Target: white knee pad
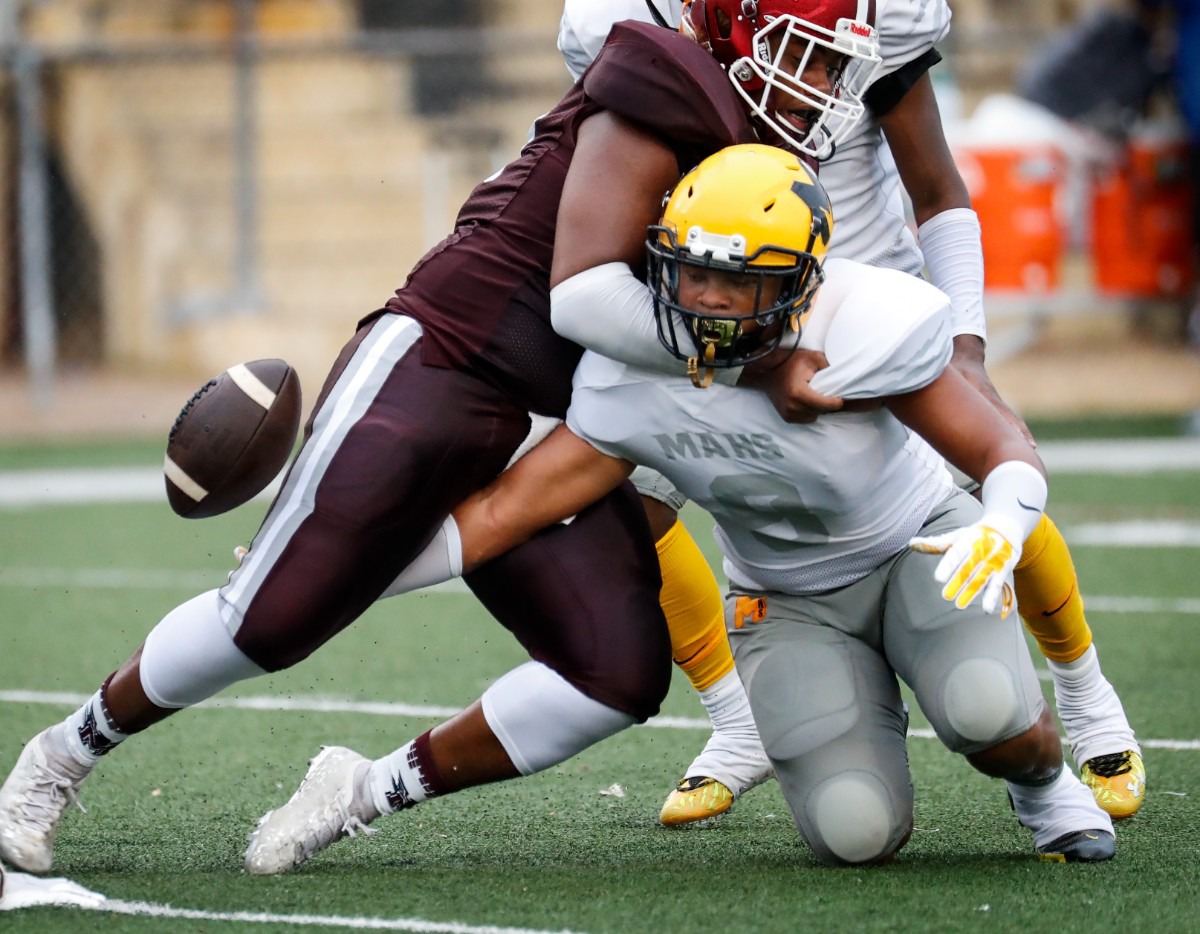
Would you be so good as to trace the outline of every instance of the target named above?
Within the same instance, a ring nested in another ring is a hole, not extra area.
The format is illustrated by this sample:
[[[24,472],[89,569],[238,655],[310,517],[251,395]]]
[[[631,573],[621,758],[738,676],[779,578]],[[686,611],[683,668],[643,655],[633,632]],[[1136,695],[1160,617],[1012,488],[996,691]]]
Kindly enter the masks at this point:
[[[1018,714],[1019,699],[1016,685],[1008,668],[999,661],[989,658],[976,658],[963,661],[953,668],[945,682],[943,700],[946,719],[950,727],[970,746],[1002,740],[1012,733],[1014,719]]]
[[[212,590],[194,598],[171,611],[147,636],[140,661],[140,682],[147,696],[156,706],[169,709],[185,708],[208,698],[237,681],[260,675],[265,672],[237,648],[221,617],[218,590]]]
[[[806,807],[806,814],[819,839],[808,841],[818,856],[827,862],[829,854],[844,863],[857,864],[875,862],[897,848],[907,828],[893,818],[893,808],[886,790],[878,777],[866,772],[843,772],[824,781],[813,792]]]
[[[485,691],[481,699],[485,718],[521,775],[528,775],[564,761],[597,742],[634,724],[636,718],[587,697],[553,670],[539,662],[528,662],[507,673]]]

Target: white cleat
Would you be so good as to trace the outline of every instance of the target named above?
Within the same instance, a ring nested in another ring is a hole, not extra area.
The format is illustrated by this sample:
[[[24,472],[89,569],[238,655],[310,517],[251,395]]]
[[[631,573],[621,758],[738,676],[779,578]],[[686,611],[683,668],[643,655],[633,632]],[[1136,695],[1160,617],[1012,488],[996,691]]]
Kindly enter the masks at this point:
[[[287,803],[263,816],[250,836],[244,859],[247,872],[260,875],[278,874],[294,868],[331,845],[344,835],[353,837],[361,830],[366,836],[376,833],[366,825],[378,815],[370,801],[356,793],[370,760],[345,747],[322,747],[321,751],[311,762],[308,772],[297,790]]]
[[[57,827],[67,807],[73,803],[83,810],[77,796],[78,788],[90,772],[90,767],[81,764],[71,756],[55,732],[61,725],[47,729],[33,738],[25,747],[0,791],[0,857],[11,865],[28,872],[43,873],[50,870]]]

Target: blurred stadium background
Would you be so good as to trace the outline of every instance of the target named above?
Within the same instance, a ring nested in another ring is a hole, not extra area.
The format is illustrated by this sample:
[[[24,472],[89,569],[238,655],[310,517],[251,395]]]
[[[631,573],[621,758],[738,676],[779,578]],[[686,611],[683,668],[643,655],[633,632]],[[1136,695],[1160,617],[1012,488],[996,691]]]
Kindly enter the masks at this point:
[[[462,0],[453,4],[395,0],[5,0],[0,12],[0,437],[11,440],[65,435],[160,434],[196,383],[238,361],[276,355],[296,365],[310,398],[357,318],[382,304],[426,248],[443,238],[469,188],[517,153],[532,119],[558,99],[569,81],[555,49],[560,0]],[[1185,339],[1195,280],[1188,222],[1191,188],[1168,94],[1157,94],[1139,123],[1126,113],[1109,120],[1120,141],[1094,129],[1031,118],[1014,92],[1047,39],[1115,4],[1090,0],[952,0],[954,27],[936,74],[947,128],[984,221],[994,377],[1005,395],[1029,417],[1144,412],[1186,418],[1200,407],[1200,359]]]

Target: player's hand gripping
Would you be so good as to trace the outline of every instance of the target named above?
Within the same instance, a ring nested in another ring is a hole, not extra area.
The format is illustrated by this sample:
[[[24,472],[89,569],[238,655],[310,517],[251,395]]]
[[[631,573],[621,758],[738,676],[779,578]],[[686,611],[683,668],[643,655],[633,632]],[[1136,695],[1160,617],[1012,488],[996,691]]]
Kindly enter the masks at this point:
[[[941,595],[960,609],[966,608],[982,592],[981,608],[987,613],[993,613],[999,604],[1001,620],[1006,618],[1015,603],[1012,581],[1012,573],[1021,555],[1021,546],[988,524],[977,523],[942,535],[913,538],[909,544],[913,550],[922,553],[944,555],[934,571],[935,580],[945,585]]]
[[[756,389],[766,394],[784,421],[795,424],[806,424],[815,421],[820,415],[841,411],[845,402],[839,397],[827,396],[813,389],[810,383],[816,373],[829,365],[824,354],[818,351],[787,348],[778,350],[760,360],[745,367],[737,385]]]

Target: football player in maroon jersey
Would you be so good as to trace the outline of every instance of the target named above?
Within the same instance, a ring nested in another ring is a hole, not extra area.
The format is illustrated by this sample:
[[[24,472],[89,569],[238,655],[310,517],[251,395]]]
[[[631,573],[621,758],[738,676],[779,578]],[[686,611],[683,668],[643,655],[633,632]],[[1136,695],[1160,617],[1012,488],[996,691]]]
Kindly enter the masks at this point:
[[[716,42],[708,49],[687,36],[639,23],[619,24],[587,75],[544,117],[518,159],[469,195],[452,234],[417,263],[393,298],[364,319],[329,373],[286,479],[242,563],[224,586],[197,596],[168,613],[127,661],[77,711],[29,741],[0,791],[0,856],[30,873],[49,870],[58,821],[95,765],[126,738],[242,679],[295,665],[356,619],[436,534],[452,507],[503,470],[530,428],[530,415],[563,416],[581,349],[555,333],[550,320],[550,288],[581,270],[612,262],[641,265],[645,227],[658,218],[662,196],[688,167],[729,144],[779,136],[730,79]],[[309,777],[339,792],[304,816],[314,835],[298,848],[260,832],[246,862],[252,873],[282,872],[374,817],[448,792],[542,770],[657,712],[670,679],[670,646],[658,598],[661,581],[645,513],[632,489],[625,485],[564,526],[556,527],[466,578],[475,595],[527,650],[532,660],[501,678],[467,709],[381,760],[320,758]],[[852,48],[817,38],[792,12],[800,0],[763,0],[757,7],[772,14],[771,80],[754,99],[788,133],[801,136],[844,100],[836,91]],[[795,392],[820,412],[841,405],[806,388],[814,361],[796,359]]]

